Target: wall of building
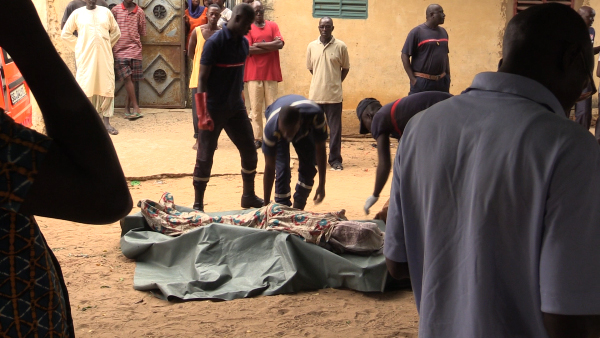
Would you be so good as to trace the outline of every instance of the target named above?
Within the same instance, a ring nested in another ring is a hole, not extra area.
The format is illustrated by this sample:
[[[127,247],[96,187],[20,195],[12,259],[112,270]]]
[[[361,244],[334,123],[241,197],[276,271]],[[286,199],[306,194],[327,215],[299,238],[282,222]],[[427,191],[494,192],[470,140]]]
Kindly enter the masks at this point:
[[[364,20],[334,19],[334,36],[344,41],[348,47],[351,65],[349,74],[344,84],[344,109],[354,109],[360,100],[366,97],[374,97],[385,103],[406,95],[409,90],[409,81],[401,63],[401,50],[407,35],[411,29],[425,21],[425,11],[430,1],[422,0],[409,1],[385,0],[369,0],[368,19]],[[496,1],[466,0],[450,0],[442,3],[446,17],[444,27],[449,33],[450,60],[452,76],[451,92],[457,94],[469,86],[475,74],[483,71],[496,69],[500,56],[502,36],[506,21],[506,0]],[[281,54],[284,81],[281,86],[281,94],[294,93],[308,95],[311,76],[307,70],[305,57],[307,44],[318,37],[318,18],[312,18],[312,1],[308,0],[297,1],[281,0],[274,0],[273,18],[278,24],[286,42]]]

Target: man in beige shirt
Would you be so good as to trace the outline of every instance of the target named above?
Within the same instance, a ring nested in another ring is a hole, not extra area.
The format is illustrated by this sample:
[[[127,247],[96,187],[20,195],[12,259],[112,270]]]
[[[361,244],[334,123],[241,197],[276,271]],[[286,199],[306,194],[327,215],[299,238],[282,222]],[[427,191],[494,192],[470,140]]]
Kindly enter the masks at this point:
[[[328,161],[332,170],[343,170],[341,151],[341,120],[343,96],[342,91],[342,84],[349,71],[349,59],[346,44],[340,40],[334,38],[332,34],[334,28],[332,19],[324,16],[319,22],[320,37],[316,40],[309,43],[307,50],[307,69],[313,74],[309,94],[309,99],[317,103],[325,113],[330,132],[330,140],[329,144],[330,152]]]

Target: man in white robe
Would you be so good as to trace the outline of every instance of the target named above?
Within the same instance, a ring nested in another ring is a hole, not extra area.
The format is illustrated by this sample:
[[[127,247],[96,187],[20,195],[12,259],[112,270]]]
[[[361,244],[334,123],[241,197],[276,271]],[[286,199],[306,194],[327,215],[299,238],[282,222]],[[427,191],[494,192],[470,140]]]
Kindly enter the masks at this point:
[[[87,6],[79,8],[72,12],[64,26],[61,37],[75,53],[77,68],[76,79],[79,84],[98,112],[102,115],[104,124],[109,134],[117,135],[118,131],[110,125],[109,119],[114,113],[114,96],[115,86],[114,63],[112,48],[120,38],[121,32],[113,15],[108,8],[96,6],[96,0],[85,0]],[[78,32],[78,36],[73,35],[74,30]]]

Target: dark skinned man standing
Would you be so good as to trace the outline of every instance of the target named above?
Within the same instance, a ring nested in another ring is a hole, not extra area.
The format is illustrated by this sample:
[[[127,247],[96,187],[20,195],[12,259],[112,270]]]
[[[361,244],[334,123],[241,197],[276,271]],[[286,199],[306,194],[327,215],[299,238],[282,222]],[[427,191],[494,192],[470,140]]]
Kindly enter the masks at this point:
[[[122,4],[114,6],[111,11],[113,13],[121,32],[121,36],[117,43],[113,47],[113,53],[115,65],[115,74],[116,80],[123,80],[127,94],[125,100],[125,118],[132,120],[142,117],[136,96],[134,82],[138,82],[143,79],[142,60],[142,49],[141,36],[146,36],[146,20],[144,12],[133,0],[123,0]],[[131,105],[133,112],[129,109]]]
[[[319,105],[299,95],[287,95],[278,99],[268,107],[266,113],[267,121],[263,138],[262,148],[265,158],[264,183],[264,200],[265,205],[269,204],[273,183],[275,179],[275,202],[303,210],[314,184],[314,178],[317,172],[315,168],[315,158],[319,175],[319,183],[313,201],[317,204],[321,203],[325,196],[326,166],[326,150],[327,128],[324,114]],[[290,142],[294,147],[298,156],[298,183],[296,184],[293,205],[291,199],[292,195],[290,187],[291,178],[290,157]]]
[[[96,5],[96,0],[86,0],[86,7],[76,9],[69,17],[60,35],[67,45],[75,51],[77,70],[75,78],[102,118],[107,132],[112,135],[117,135],[118,131],[111,125],[109,120],[114,114],[114,97],[115,85],[114,60],[112,49],[119,39],[121,34],[119,27],[111,11],[107,8]],[[73,35],[76,30],[78,35]]]
[[[319,104],[325,114],[330,131],[329,147],[330,151],[328,161],[332,170],[343,170],[341,151],[341,130],[342,124],[341,120],[343,95],[342,90],[342,83],[348,74],[350,66],[349,57],[346,44],[342,41],[333,37],[332,33],[334,29],[333,20],[329,17],[322,17],[319,22],[319,29],[320,35],[318,39],[309,43],[307,50],[307,69],[313,74],[309,92],[309,99]]]
[[[413,117],[409,122],[401,139],[395,162],[384,249],[388,269],[394,278],[410,277],[419,314],[419,335],[425,337],[600,337],[600,207],[600,149],[593,136],[565,116],[591,80],[594,60],[587,27],[579,15],[566,5],[553,3],[533,6],[513,17],[507,26],[503,42],[503,57],[498,71],[477,74],[472,84],[464,93],[439,103]]]
[[[249,115],[252,123],[256,149],[260,148],[263,135],[263,111],[274,102],[277,97],[278,91],[278,82],[282,82],[282,74],[280,64],[279,50],[283,48],[284,41],[277,24],[264,18],[264,7],[260,1],[255,1],[251,4],[255,12],[255,20],[250,31],[246,36],[250,46],[250,54],[246,62],[244,78],[244,82],[247,83],[251,110]]]
[[[242,208],[259,207],[263,206],[263,200],[256,196],[254,188],[254,181],[256,174],[257,160],[257,151],[254,146],[252,128],[246,112],[244,103],[241,95],[243,87],[244,64],[249,52],[248,42],[244,37],[249,31],[255,15],[253,8],[246,4],[239,4],[233,9],[232,18],[224,27],[205,42],[201,60],[198,91],[196,96],[200,98],[200,103],[197,107],[199,114],[208,114],[212,119],[214,124],[212,129],[200,129],[198,137],[199,143],[195,168],[193,176],[193,183],[195,191],[195,199],[193,208],[197,210],[204,210],[204,194],[209,180],[212,167],[214,154],[220,133],[224,130],[240,152],[242,169],[243,191],[241,202]]]
[[[445,15],[442,7],[436,4],[428,5],[426,12],[426,22],[414,28],[409,33],[402,50],[402,63],[410,81],[410,94],[426,91],[436,91],[449,92],[450,84],[450,68],[448,55],[449,51],[448,46],[448,35],[445,29],[441,26],[445,20]]]

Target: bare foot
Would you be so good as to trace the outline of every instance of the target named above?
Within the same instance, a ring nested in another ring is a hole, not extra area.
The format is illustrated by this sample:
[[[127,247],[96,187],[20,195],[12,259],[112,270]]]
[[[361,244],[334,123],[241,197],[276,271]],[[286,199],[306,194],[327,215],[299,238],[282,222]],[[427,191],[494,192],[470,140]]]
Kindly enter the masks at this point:
[[[109,118],[107,117],[103,117],[103,122],[108,133],[112,135],[118,135],[119,131],[112,126],[111,126],[109,122]]]

